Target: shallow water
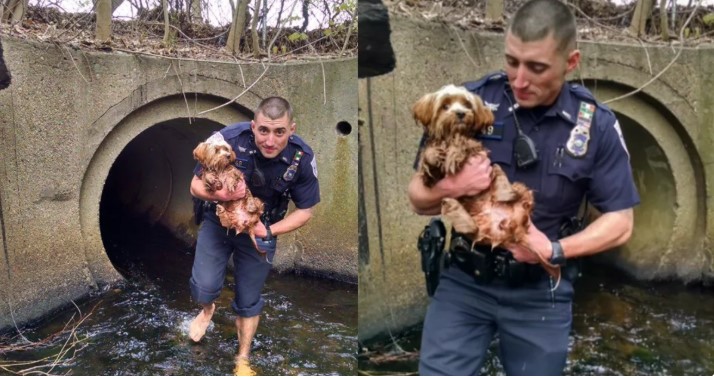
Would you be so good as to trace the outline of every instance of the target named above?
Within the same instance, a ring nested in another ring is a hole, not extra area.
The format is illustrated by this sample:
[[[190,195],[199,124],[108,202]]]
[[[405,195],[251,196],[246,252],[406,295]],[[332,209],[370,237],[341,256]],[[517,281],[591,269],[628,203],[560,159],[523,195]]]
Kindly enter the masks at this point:
[[[132,246],[113,244],[117,249],[136,248],[127,256],[113,254],[114,262],[128,279],[118,285],[84,300],[78,306],[85,315],[96,305],[92,315],[76,330],[79,337],[87,337],[83,347],[69,363],[61,363],[52,370],[52,374],[97,375],[231,375],[238,346],[231,303],[233,275],[227,273],[227,283],[217,302],[217,309],[206,336],[200,343],[194,343],[187,338],[188,323],[200,310],[191,300],[188,283],[193,255],[192,250],[163,234],[145,231],[146,238]],[[263,292],[266,304],[252,350],[252,366],[260,375],[352,375],[356,372],[357,326],[357,286],[296,275],[280,275],[272,272]],[[24,335],[32,341],[39,340],[60,329],[77,310],[73,306],[29,329],[24,329]],[[62,337],[47,345],[28,351],[0,355],[0,362],[12,360],[33,361],[58,352],[67,338]],[[0,338],[0,346],[9,344],[15,333],[11,331]],[[123,243],[119,237],[108,243]]]
[[[573,328],[570,339],[570,352],[565,374],[575,375],[714,375],[714,289],[697,286],[686,286],[678,282],[658,283],[638,282],[611,268],[593,267],[576,283],[576,295],[573,307]],[[418,369],[418,354],[408,352],[417,352],[421,335],[421,325],[395,336],[396,343],[387,338],[373,340],[364,345],[357,364],[362,373],[400,375],[415,374]],[[505,374],[495,353],[497,345],[495,340],[491,346],[483,374],[492,375]],[[406,353],[396,352],[400,346]]]

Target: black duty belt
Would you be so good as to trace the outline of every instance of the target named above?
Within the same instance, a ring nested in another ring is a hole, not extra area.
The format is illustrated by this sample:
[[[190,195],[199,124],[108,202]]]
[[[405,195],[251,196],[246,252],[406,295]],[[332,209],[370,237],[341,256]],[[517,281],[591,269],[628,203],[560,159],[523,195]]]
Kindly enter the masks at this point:
[[[515,287],[544,279],[548,275],[540,265],[523,263],[516,261],[509,251],[498,247],[493,249],[488,245],[475,245],[472,249],[472,241],[463,235],[452,231],[450,252],[451,256],[450,263],[472,276],[479,283],[485,284],[497,280],[507,283],[510,287]]]

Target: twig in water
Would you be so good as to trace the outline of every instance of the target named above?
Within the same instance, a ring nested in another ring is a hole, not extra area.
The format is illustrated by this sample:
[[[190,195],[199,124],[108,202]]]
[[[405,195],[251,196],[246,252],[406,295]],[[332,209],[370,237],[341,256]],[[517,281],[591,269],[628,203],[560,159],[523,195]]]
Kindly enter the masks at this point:
[[[74,324],[75,314],[70,318],[61,330],[37,342],[31,342],[27,344],[11,345],[0,348],[0,354],[11,352],[16,352],[28,350],[38,347],[42,347],[47,346],[67,331],[71,323],[72,326],[66,339],[59,352],[37,360],[31,361],[5,361],[0,364],[0,369],[9,373],[17,375],[50,375],[53,369],[57,367],[60,363],[67,363],[72,361],[76,357],[77,353],[87,346],[85,342],[89,337],[88,335],[80,339],[77,335],[77,330],[93,313],[96,308],[101,302],[98,302],[89,313],[83,316],[81,311],[76,303],[72,302],[78,310],[79,318]],[[71,351],[71,356],[67,357]],[[18,370],[13,370],[16,368],[21,368]]]

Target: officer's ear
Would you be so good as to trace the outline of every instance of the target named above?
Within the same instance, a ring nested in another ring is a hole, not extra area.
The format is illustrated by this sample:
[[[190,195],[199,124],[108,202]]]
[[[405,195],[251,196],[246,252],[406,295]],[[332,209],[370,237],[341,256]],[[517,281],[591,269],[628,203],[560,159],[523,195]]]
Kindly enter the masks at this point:
[[[570,73],[577,68],[581,58],[581,54],[579,50],[575,49],[568,54],[566,65],[566,74]]]
[[[294,133],[296,130],[296,123],[292,121],[288,129],[290,135],[294,134]]]

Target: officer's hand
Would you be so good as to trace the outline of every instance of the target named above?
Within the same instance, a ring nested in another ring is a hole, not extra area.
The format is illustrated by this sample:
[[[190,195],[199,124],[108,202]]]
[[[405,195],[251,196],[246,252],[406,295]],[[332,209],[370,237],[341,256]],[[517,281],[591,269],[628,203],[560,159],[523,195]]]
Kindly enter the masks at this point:
[[[441,180],[437,183],[445,192],[449,198],[459,198],[465,196],[473,196],[479,194],[490,186],[491,182],[491,173],[492,169],[490,159],[483,153],[469,157],[461,171],[454,175],[450,175]]]
[[[544,260],[548,261],[552,254],[552,248],[551,243],[547,236],[538,229],[531,223],[525,238],[525,242],[526,246],[522,245],[509,244],[505,246],[512,253],[514,260],[525,263],[537,264],[541,261],[536,253],[540,255]]]
[[[244,180],[241,180],[237,185],[236,189],[232,193],[228,191],[226,187],[218,191],[214,192],[214,195],[218,201],[224,201],[238,200],[244,198],[246,194],[246,185]]]
[[[254,230],[254,235],[257,237],[263,238],[267,236],[267,231],[265,225],[261,222],[259,222],[255,225]]]

